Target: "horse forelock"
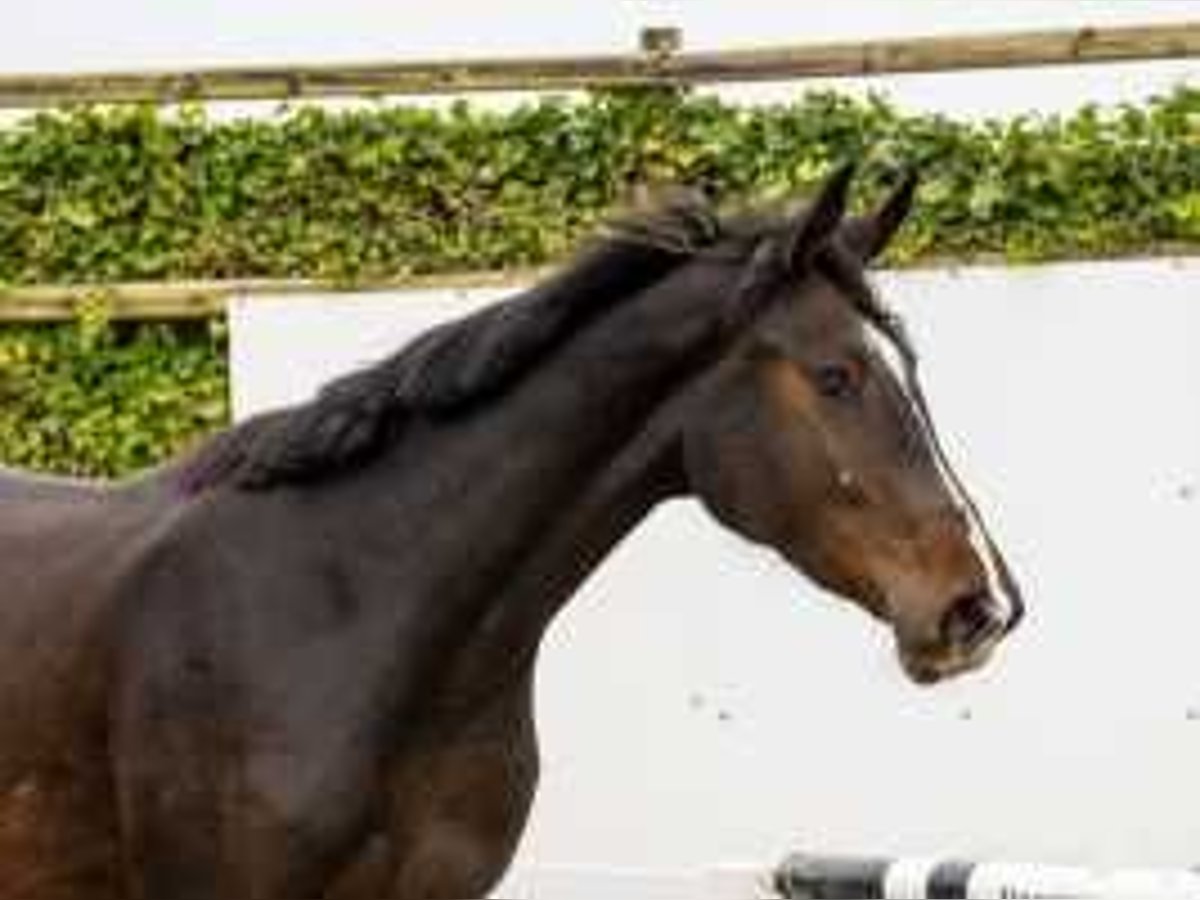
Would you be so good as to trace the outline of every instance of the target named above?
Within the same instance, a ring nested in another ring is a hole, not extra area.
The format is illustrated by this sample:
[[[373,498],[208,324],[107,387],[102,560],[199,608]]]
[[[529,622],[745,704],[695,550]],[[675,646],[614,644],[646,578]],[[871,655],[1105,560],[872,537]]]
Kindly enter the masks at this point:
[[[884,338],[891,342],[909,366],[916,363],[917,354],[902,318],[884,302],[875,289],[859,256],[847,248],[843,241],[835,237],[817,254],[816,265],[821,272],[849,302],[868,324],[878,330]]]

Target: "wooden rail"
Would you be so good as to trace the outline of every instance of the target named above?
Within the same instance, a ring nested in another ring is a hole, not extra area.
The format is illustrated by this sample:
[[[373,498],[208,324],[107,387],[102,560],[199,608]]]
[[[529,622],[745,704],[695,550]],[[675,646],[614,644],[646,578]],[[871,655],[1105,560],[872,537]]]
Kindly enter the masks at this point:
[[[554,265],[503,270],[402,276],[353,282],[310,279],[283,279],[255,278],[95,284],[0,286],[0,325],[65,322],[77,318],[85,307],[98,303],[113,320],[139,321],[204,319],[223,313],[229,300],[239,297],[264,298],[278,296],[343,294],[350,303],[355,295],[385,292],[460,291],[491,288],[513,291],[521,290],[553,273]],[[1012,261],[1001,255],[982,254],[966,262],[956,258],[923,258],[915,267],[953,269],[962,266],[1013,266]],[[1138,250],[1137,258],[1151,257],[1172,260],[1191,260],[1195,254],[1194,244],[1167,243]],[[1086,258],[1044,260],[1050,264],[1086,261]]]
[[[107,72],[84,74],[21,74],[0,76],[0,108],[24,108],[84,103],[104,103],[257,100],[356,96],[419,95],[489,91],[554,91],[623,85],[694,84],[833,77],[1180,58],[1200,56],[1200,21],[1186,23],[877,40],[707,52],[678,50],[678,41],[663,40],[664,29],[644,31],[641,52],[574,58],[477,59],[463,61],[231,67],[173,71]]]
[[[401,277],[352,283],[299,279],[244,279],[122,283],[105,285],[45,285],[0,287],[0,324],[25,324],[68,321],[77,316],[81,308],[93,303],[101,304],[111,318],[123,320],[178,320],[204,318],[222,312],[230,298],[241,296],[379,292],[383,291],[462,290],[481,288],[520,288],[544,276],[549,270],[545,268],[489,272]]]

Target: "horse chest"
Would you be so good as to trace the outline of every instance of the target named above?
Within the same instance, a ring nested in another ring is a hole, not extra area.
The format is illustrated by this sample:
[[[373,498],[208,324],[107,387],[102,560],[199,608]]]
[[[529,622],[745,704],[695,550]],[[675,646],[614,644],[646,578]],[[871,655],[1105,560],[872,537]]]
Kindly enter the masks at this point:
[[[326,896],[330,900],[365,900],[386,897],[395,900],[429,900],[485,896],[503,875],[516,850],[534,795],[538,772],[538,757],[527,685],[474,716],[398,755],[386,776],[387,808],[379,829],[362,844],[357,855]]]

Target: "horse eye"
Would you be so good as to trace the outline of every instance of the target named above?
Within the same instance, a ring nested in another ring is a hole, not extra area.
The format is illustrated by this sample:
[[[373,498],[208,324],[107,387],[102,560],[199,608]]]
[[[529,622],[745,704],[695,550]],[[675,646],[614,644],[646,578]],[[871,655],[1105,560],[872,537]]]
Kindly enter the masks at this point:
[[[824,396],[833,399],[843,399],[848,398],[857,393],[859,382],[855,372],[850,366],[839,363],[818,366],[814,373],[814,379],[817,390]]]

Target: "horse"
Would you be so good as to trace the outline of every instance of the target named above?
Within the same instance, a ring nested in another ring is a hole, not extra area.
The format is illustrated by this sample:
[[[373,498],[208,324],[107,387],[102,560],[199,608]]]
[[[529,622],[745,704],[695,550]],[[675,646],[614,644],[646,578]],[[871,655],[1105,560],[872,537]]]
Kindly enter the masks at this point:
[[[891,628],[903,671],[927,685],[983,665],[1024,610],[1016,582],[938,442],[903,325],[873,290],[867,271],[912,207],[916,177],[905,177],[876,209],[858,216],[847,211],[853,169],[843,166],[802,205],[730,214],[687,192],[617,220],[532,289],[425,333],[389,357],[334,380],[308,401],[235,424],[159,468],[116,482],[63,481],[8,471],[0,475],[0,876],[8,900],[419,900],[486,895],[504,874],[521,836],[539,777],[532,680],[542,633],[590,572],[661,501],[694,497],[723,525]]]

